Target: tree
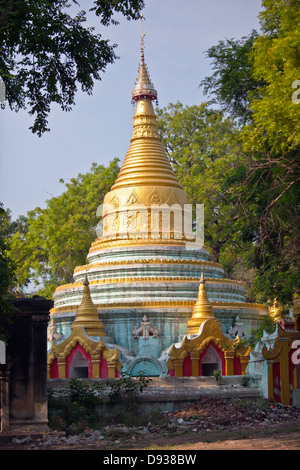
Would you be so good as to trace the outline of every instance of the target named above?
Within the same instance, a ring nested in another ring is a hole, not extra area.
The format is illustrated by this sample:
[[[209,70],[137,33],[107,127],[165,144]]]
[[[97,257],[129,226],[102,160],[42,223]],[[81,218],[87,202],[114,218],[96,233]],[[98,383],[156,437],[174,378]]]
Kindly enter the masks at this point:
[[[299,216],[298,212],[299,188],[293,187],[281,195],[281,184],[280,168],[263,166],[263,162],[259,161],[256,167],[252,160],[248,159],[239,169],[232,171],[231,175],[227,175],[222,191],[228,203],[234,207],[238,216],[235,226],[242,242],[247,243],[248,249],[243,256],[247,267],[255,271],[255,289],[260,301],[273,303],[274,299],[286,305],[290,305],[293,297],[299,290]]]
[[[205,242],[211,253],[213,261],[219,262],[226,245],[229,241],[233,242],[234,234],[233,227],[235,216],[230,207],[223,204],[221,189],[221,182],[225,174],[238,165],[241,157],[239,139],[239,132],[232,119],[225,118],[223,113],[211,110],[205,103],[199,106],[184,106],[179,102],[175,104],[170,103],[167,108],[157,110],[159,132],[177,177],[187,193],[191,204],[204,204],[205,222],[205,228],[204,232]]]
[[[299,49],[300,35],[299,27],[300,17],[299,2],[294,0],[264,0],[262,4],[264,8],[260,15],[260,21],[263,34],[258,37],[254,43],[252,54],[254,78],[263,80],[266,84],[259,89],[260,99],[254,98],[250,101],[253,114],[253,122],[244,128],[243,133],[244,149],[252,158],[248,165],[247,181],[251,182],[252,191],[255,186],[257,218],[257,227],[253,227],[252,236],[255,241],[254,264],[257,269],[257,281],[260,285],[262,292],[286,304],[290,304],[293,296],[299,292],[299,257],[300,253],[299,214],[300,173],[299,168],[300,142],[300,106],[292,100],[294,82],[300,75],[300,53]]]
[[[0,74],[6,86],[6,99],[11,109],[16,111],[29,108],[29,114],[34,116],[34,122],[30,129],[39,136],[48,131],[47,120],[52,105],[56,103],[65,111],[70,111],[75,102],[75,96],[78,86],[86,93],[91,94],[94,86],[94,81],[100,79],[107,66],[116,60],[115,49],[116,45],[112,45],[92,28],[86,27],[86,11],[82,10],[72,16],[70,5],[67,0],[9,0],[0,2]],[[92,9],[99,18],[100,25],[118,24],[113,17],[114,13],[120,13],[128,19],[136,19],[140,17],[140,12],[144,5],[144,0],[94,0],[91,4]],[[73,0],[73,8],[79,6],[76,0]]]
[[[9,289],[13,281],[15,266],[9,254],[10,248],[9,232],[10,218],[9,210],[4,210],[3,204],[0,204],[0,340],[6,342],[8,338],[7,333],[9,326],[11,323],[14,310],[12,303],[10,301],[10,294]]]
[[[66,190],[59,197],[54,197],[48,201],[46,209],[37,208],[27,213],[27,220],[19,225],[12,237],[11,246],[11,254],[17,266],[16,274],[20,285],[26,285],[29,281],[34,281],[36,285],[41,285],[40,294],[46,297],[51,297],[56,287],[64,283],[73,282],[73,272],[75,267],[86,263],[86,256],[91,244],[96,238],[96,227],[100,219],[96,214],[97,208],[102,203],[104,196],[111,188],[119,172],[118,160],[114,159],[108,167],[93,164],[89,173],[81,174],[66,183]]]
[[[248,254],[248,263],[256,270],[256,283],[264,300],[276,299],[286,305],[291,304],[293,296],[299,293],[299,208],[300,175],[299,166],[300,144],[300,106],[292,100],[293,84],[296,78],[300,76],[299,28],[300,14],[299,2],[292,0],[264,0],[262,4],[264,8],[260,15],[262,33],[254,42],[250,56],[253,64],[253,76],[255,80],[262,80],[265,84],[259,87],[258,92],[259,98],[252,96],[249,103],[252,113],[252,121],[243,127],[242,134],[243,149],[245,154],[244,165],[231,174],[224,188],[225,193],[240,215],[238,225],[244,239],[251,242],[251,249]]]
[[[221,191],[225,206],[230,204],[236,212],[235,229],[242,242],[248,245],[242,260],[254,274],[255,282],[255,289],[262,301],[271,301],[275,299],[287,305],[291,304],[293,296],[299,294],[299,202],[300,108],[299,101],[300,54],[299,50],[300,36],[299,26],[300,10],[298,0],[263,0],[260,16],[261,34],[254,32],[240,40],[222,41],[208,51],[208,57],[212,58],[215,72],[201,82],[205,92],[214,95],[213,103],[217,104],[233,118],[240,120],[241,140],[243,157],[239,165],[232,169],[221,182]]]
[[[271,157],[284,156],[289,152],[295,151],[299,158],[300,138],[300,109],[299,100],[292,99],[296,88],[300,89],[300,53],[299,49],[300,37],[300,6],[298,0],[265,0],[261,3],[265,9],[259,14],[262,33],[254,42],[250,57],[253,64],[253,76],[255,80],[262,81],[263,85],[259,87],[258,97],[252,97],[250,105],[253,115],[253,122],[245,128],[245,150],[263,152],[268,152]],[[291,158],[296,157],[293,152]]]
[[[212,68],[215,72],[210,76],[205,78],[200,84],[203,88],[204,94],[211,96],[209,103],[219,105],[222,110],[239,121],[243,125],[252,120],[252,112],[250,108],[250,99],[259,93],[259,89],[264,83],[262,78],[253,76],[253,58],[251,55],[253,44],[259,35],[254,29],[249,35],[241,38],[240,40],[230,39],[219,41],[218,45],[212,47],[206,51],[206,56],[212,59]]]

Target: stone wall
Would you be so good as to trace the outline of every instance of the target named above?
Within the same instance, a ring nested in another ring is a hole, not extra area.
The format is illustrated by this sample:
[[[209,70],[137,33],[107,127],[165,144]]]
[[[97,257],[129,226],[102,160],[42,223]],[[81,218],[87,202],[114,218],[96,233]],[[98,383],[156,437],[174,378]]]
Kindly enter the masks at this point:
[[[30,426],[33,429],[40,430],[47,429],[48,418],[47,407],[47,329],[49,318],[49,311],[53,304],[52,301],[47,300],[38,296],[31,298],[20,298],[13,301],[16,310],[13,323],[10,329],[6,355],[6,374],[9,378],[7,391],[8,395],[9,421],[9,429],[19,429]]]

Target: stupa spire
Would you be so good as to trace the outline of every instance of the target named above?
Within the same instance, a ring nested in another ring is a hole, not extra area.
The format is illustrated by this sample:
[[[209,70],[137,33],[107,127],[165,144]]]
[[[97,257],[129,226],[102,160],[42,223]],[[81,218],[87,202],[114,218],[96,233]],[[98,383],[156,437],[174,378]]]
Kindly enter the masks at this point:
[[[134,88],[132,92],[132,98],[133,102],[142,99],[149,99],[152,101],[157,100],[157,93],[151,80],[149,72],[147,66],[145,62],[144,53],[144,38],[146,34],[142,30],[141,41],[141,56],[140,61],[138,78],[136,81]],[[142,18],[143,21],[143,15]]]
[[[130,145],[118,176],[109,193],[105,196],[103,212],[103,237],[128,239],[127,234],[132,238],[150,238],[152,215],[145,217],[145,211],[151,211],[152,205],[178,206],[174,209],[174,220],[183,219],[183,209],[189,203],[187,195],[176,177],[158,132],[156,117],[152,102],[157,100],[157,93],[152,82],[145,62],[144,51],[144,39],[145,35],[142,30],[141,43],[141,57],[139,67],[139,73],[132,94],[132,99],[136,106],[135,114],[133,118],[133,131]],[[174,229],[175,222],[172,221],[170,228],[171,238],[182,237],[182,227]]]
[[[104,326],[102,322],[99,317],[98,311],[96,306],[93,302],[91,298],[88,278],[85,274],[85,279],[83,283],[83,295],[81,303],[76,311],[76,316],[74,321],[72,327],[77,326],[82,326],[86,331],[89,336],[106,336],[104,330]]]
[[[160,139],[157,127],[156,116],[151,102],[157,99],[157,93],[151,81],[144,57],[144,33],[142,33],[141,46],[141,59],[139,69],[139,74],[132,93],[132,98],[136,105],[136,111],[134,117],[133,132],[130,146],[125,158],[119,175],[112,190],[123,187],[135,186],[164,186],[169,187],[182,188],[175,175]]]
[[[192,316],[187,325],[188,329],[187,334],[197,334],[199,329],[200,325],[207,320],[215,317],[213,308],[207,296],[206,288],[203,270],[202,271],[199,288],[198,298],[193,308]]]

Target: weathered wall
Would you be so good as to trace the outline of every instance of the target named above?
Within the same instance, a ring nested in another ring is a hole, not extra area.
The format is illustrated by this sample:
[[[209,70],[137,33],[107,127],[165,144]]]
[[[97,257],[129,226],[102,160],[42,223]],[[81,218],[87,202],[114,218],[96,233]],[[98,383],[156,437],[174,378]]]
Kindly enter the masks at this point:
[[[16,309],[14,320],[9,332],[9,338],[7,348],[7,368],[9,371],[9,423],[10,429],[29,425],[41,428],[47,427],[48,418],[47,415],[47,327],[49,319],[49,311],[53,304],[53,302],[37,296],[32,298],[25,298],[15,299],[13,303]]]

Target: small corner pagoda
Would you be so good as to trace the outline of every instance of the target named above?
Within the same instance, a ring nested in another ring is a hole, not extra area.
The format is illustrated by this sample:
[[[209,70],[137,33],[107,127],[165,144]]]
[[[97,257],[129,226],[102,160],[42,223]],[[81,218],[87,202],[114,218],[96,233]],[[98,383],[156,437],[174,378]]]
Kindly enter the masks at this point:
[[[81,303],[76,311],[76,316],[71,328],[71,333],[64,341],[59,342],[60,336],[53,334],[51,340],[51,348],[48,354],[48,379],[59,379],[76,377],[79,378],[113,378],[120,377],[121,364],[119,360],[119,354],[117,348],[111,349],[103,343],[103,339],[106,335],[104,331],[104,327],[99,317],[97,309],[91,298],[88,280],[86,276],[84,283],[83,296]]]

